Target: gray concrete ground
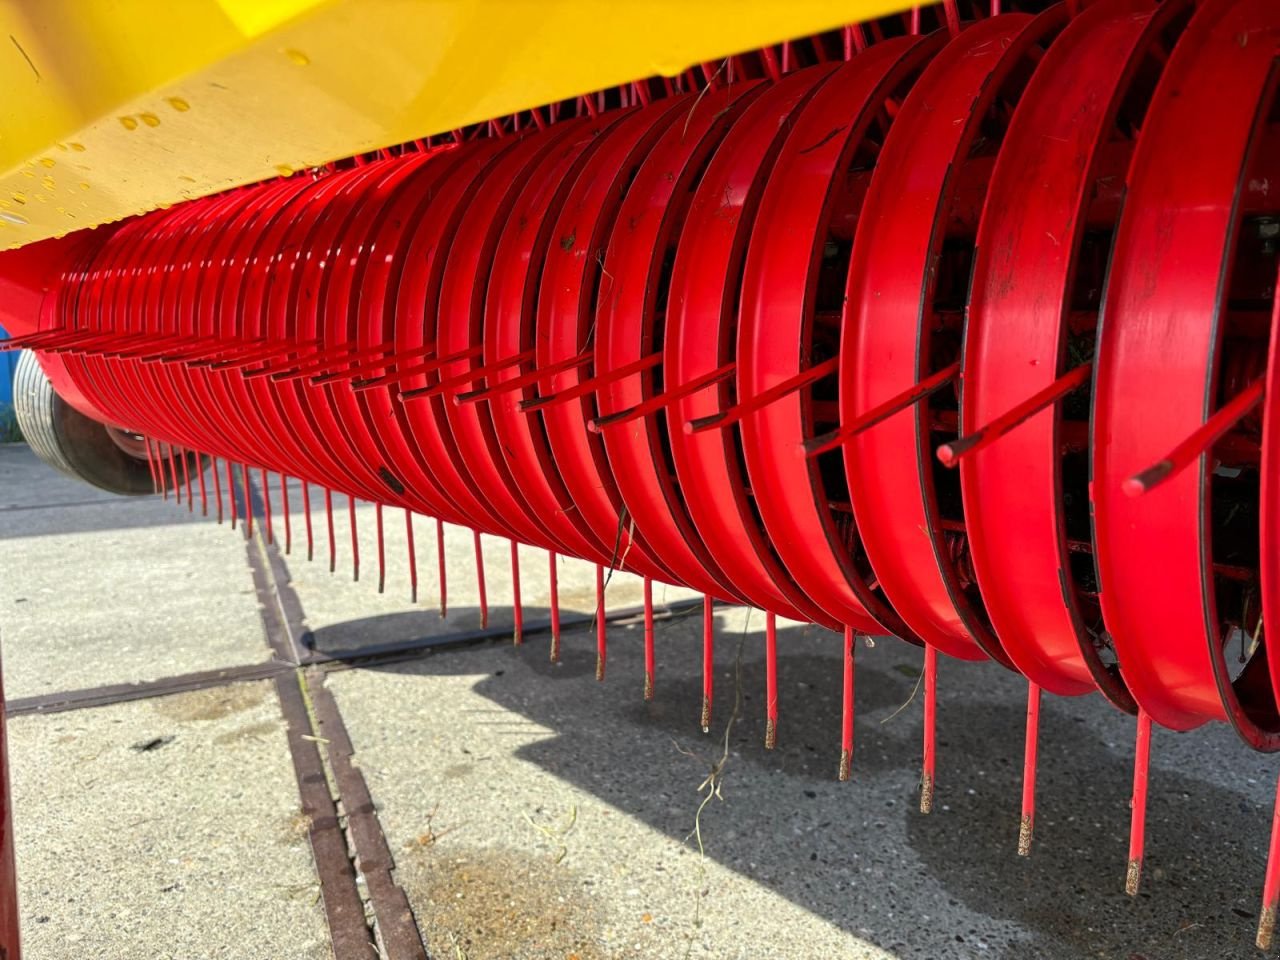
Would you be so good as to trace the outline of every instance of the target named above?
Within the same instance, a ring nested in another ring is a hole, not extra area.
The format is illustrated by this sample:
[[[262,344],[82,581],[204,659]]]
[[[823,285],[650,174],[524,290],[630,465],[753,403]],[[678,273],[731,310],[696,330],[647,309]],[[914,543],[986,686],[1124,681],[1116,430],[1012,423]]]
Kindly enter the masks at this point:
[[[1003,958],[1251,958],[1275,764],[1242,748],[1224,728],[1155,736],[1147,874],[1138,899],[1122,894],[1133,723],[1097,700],[1045,699],[1036,848],[1030,860],[1015,857],[1024,687],[997,666],[942,664],[938,809],[918,815],[919,651],[892,640],[859,647],[857,745],[852,783],[835,782],[839,734],[839,638],[816,628],[784,624],[779,636],[781,720],[777,750],[763,750],[763,616],[717,610],[716,703],[712,734],[696,729],[701,690],[698,615],[659,624],[657,700],[641,701],[641,628],[612,625],[607,682],[595,682],[594,635],[584,627],[565,633],[562,663],[548,663],[546,636],[487,644],[328,675],[421,930],[435,958]],[[19,717],[10,724],[22,907],[29,958],[312,958],[331,954],[280,713],[270,683],[259,682],[54,715]],[[115,501],[44,471],[23,447],[0,446],[0,630],[10,697],[265,661],[269,657],[241,537],[157,500]],[[416,521],[421,604],[407,603],[403,513],[387,511],[388,592],[377,595],[373,509],[360,508],[361,582],[352,585],[345,501],[337,513],[338,573],[330,576],[320,498],[314,498],[317,561],[304,560],[300,490],[294,489],[290,573],[317,648],[342,651],[479,625],[470,532],[448,531],[450,619],[437,615],[434,523]],[[509,622],[509,545],[485,538],[491,622]],[[521,551],[526,619],[546,614],[546,554]],[[560,592],[566,610],[592,608],[592,568],[564,560]],[[621,575],[610,584],[610,606],[639,602],[638,583]],[[722,756],[717,797],[707,800],[706,776]]]

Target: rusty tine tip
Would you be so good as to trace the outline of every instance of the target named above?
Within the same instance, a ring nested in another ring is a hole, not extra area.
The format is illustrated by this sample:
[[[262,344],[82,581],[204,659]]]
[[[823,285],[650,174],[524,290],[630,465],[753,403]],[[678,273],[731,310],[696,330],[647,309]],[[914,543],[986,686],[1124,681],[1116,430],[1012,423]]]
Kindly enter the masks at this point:
[[[1135,896],[1138,894],[1140,884],[1142,869],[1142,859],[1131,859],[1128,863],[1126,875],[1125,891],[1128,896]]]
[[[553,635],[550,650],[549,659],[551,663],[558,663],[560,659],[560,639],[558,635]]]
[[[605,675],[605,662],[602,657],[598,656],[596,662],[596,670],[595,677],[598,682],[603,682]]]
[[[513,644],[518,646],[523,644],[522,632],[519,629],[515,629],[513,633]]]
[[[701,709],[700,724],[701,729],[704,734],[710,734],[711,716],[711,703],[709,699],[704,696]]]
[[[1256,939],[1256,946],[1262,950],[1271,950],[1277,915],[1277,909],[1275,905],[1265,905],[1261,911]]]
[[[932,776],[926,773],[922,776],[921,783],[920,810],[921,814],[928,814],[932,812],[934,795],[934,785]]]
[[[771,718],[766,720],[764,744],[765,749],[771,750],[776,747],[777,737],[776,722]]]
[[[654,681],[652,676],[646,675],[644,679],[643,698],[646,701],[650,701],[654,699]]]
[[[1021,819],[1017,850],[1019,856],[1026,857],[1030,855],[1033,836],[1033,824],[1031,816],[1023,816]]]
[[[838,779],[841,782],[846,782],[850,779],[851,773],[851,755],[850,751],[842,749],[839,762]]]

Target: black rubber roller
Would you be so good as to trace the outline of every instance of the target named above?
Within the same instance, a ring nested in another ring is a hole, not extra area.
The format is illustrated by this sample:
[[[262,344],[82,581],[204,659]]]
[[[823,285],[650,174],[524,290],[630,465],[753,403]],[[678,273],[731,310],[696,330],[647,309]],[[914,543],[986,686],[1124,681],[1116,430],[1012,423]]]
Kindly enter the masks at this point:
[[[147,463],[145,445],[141,437],[127,431],[105,425],[84,415],[58,396],[33,352],[24,352],[17,363],[14,384],[14,408],[20,430],[31,448],[42,460],[62,473],[112,493],[124,495],[147,495],[155,491],[152,473]]]

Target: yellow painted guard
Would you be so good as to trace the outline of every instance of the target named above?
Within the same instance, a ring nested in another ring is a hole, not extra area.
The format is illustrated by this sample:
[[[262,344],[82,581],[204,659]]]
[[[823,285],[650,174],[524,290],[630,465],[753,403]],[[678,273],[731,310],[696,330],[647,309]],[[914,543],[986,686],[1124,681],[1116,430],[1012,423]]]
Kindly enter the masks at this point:
[[[1,250],[229,188],[652,75],[675,75],[691,65],[905,8],[900,0],[353,0],[0,0],[0,222]]]

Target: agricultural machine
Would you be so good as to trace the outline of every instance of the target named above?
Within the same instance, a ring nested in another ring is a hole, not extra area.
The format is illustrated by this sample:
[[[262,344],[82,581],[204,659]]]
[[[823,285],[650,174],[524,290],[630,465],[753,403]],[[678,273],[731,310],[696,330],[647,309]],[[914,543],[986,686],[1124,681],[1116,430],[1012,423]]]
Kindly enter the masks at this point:
[[[986,661],[1026,677],[1028,695],[1020,853],[1031,851],[1040,697],[1097,694],[1135,718],[1136,748],[1127,890],[1140,887],[1150,730],[1226,722],[1256,751],[1280,750],[1280,661],[1266,645],[1280,630],[1280,258],[1280,3],[1269,0],[955,0],[904,9],[901,1],[596,5],[564,0],[489,15],[478,1],[412,6],[294,0],[286,20],[245,3],[237,21],[128,68],[102,91],[88,81],[108,54],[71,69],[91,25],[68,26],[60,6],[18,5],[6,75],[46,111],[7,146],[0,209],[0,322],[26,354],[19,383],[21,423],[35,450],[59,469],[120,493],[172,492],[208,510],[247,475],[303,480],[305,487],[473,528],[598,564],[768,613],[769,739],[777,735],[774,618],[815,622],[844,636],[842,780],[851,774],[855,637],[891,634],[925,649],[922,812],[934,803],[937,656]],[[0,791],[0,956],[17,957],[10,812]],[[1268,946],[1280,896],[1280,855],[1273,837],[1258,940]],[[106,27],[108,52],[144,42]],[[701,724],[709,725],[714,693],[707,670]]]

